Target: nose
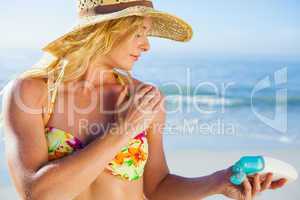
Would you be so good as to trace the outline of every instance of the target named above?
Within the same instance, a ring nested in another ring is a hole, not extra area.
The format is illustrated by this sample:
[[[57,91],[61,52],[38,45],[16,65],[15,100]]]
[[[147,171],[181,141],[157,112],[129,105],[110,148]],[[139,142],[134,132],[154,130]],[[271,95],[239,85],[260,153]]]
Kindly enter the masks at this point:
[[[143,43],[142,42],[140,49],[141,47],[142,51],[146,51],[145,52],[150,50],[150,44],[148,38],[146,37]]]

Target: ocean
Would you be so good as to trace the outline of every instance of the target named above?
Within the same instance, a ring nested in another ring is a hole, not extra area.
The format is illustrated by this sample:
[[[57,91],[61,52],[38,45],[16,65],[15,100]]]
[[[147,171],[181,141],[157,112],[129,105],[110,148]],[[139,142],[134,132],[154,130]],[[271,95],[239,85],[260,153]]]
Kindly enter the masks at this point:
[[[211,58],[200,58],[195,56],[184,59],[173,55],[169,56],[154,55],[143,58],[134,66],[133,75],[140,80],[158,86],[166,97],[166,105],[167,111],[166,126],[164,130],[164,146],[167,153],[176,150],[188,150],[193,149],[202,150],[229,150],[238,151],[242,149],[282,149],[292,147],[300,147],[300,138],[299,134],[300,126],[299,120],[300,108],[300,61],[289,61],[277,59],[239,58],[225,59]],[[0,66],[2,70],[0,77],[0,84],[1,88],[12,78],[35,63],[41,57],[41,52],[36,50],[13,49],[0,52]],[[1,160],[0,171],[0,186],[9,184],[9,178],[3,152],[3,140],[0,140],[0,156]]]

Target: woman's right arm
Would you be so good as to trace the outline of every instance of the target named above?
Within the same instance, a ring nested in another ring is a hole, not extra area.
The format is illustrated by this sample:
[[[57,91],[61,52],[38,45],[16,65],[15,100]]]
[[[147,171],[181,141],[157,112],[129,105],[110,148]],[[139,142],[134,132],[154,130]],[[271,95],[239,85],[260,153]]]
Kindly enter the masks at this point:
[[[44,127],[41,113],[37,110],[42,108],[42,104],[44,96],[43,92],[45,85],[38,80],[23,80],[15,83],[5,96],[4,105],[5,141],[5,151],[10,173],[18,191],[21,195],[22,199],[58,199],[72,199],[85,189],[102,171],[106,165],[129,139],[125,134],[108,134],[103,138],[98,138],[92,142],[83,149],[63,158],[54,161],[48,162],[48,154],[47,143],[44,131]],[[27,90],[29,94],[23,92]]]
[[[42,200],[51,199],[62,200],[74,198],[90,185],[104,169],[108,163],[120,150],[129,140],[128,134],[108,134],[107,132],[105,137],[100,137],[96,139],[84,148],[60,159],[48,162],[48,153],[47,144],[41,112],[31,113],[20,107],[20,100],[27,109],[41,109],[45,96],[46,85],[39,80],[24,80],[16,81],[9,90],[5,93],[4,106],[5,146],[5,151],[10,173],[17,190],[22,199],[37,199]],[[125,98],[124,91],[120,94],[119,99]],[[110,129],[109,132],[116,131],[119,129]]]

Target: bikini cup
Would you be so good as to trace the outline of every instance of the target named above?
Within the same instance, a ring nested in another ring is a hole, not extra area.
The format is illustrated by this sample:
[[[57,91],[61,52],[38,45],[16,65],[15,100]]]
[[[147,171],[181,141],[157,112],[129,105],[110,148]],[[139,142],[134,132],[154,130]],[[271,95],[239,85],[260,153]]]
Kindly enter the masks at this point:
[[[137,180],[143,176],[144,167],[146,163],[148,156],[148,144],[146,136],[146,131],[143,131],[135,137],[130,140],[128,144],[121,149],[121,150],[114,158],[111,162],[109,162],[106,168],[111,174],[119,177],[125,180],[130,180],[128,181]],[[70,133],[60,129],[53,127],[47,127],[46,125],[45,132],[47,138],[48,150],[48,160],[53,160],[61,158],[71,153],[80,149],[84,148],[83,143],[77,138]],[[122,78],[116,71],[115,74],[119,82],[124,86],[125,82]],[[54,101],[51,97],[51,104],[52,108],[49,108],[51,114],[53,110]],[[48,118],[44,121],[47,123],[51,116],[45,116]]]

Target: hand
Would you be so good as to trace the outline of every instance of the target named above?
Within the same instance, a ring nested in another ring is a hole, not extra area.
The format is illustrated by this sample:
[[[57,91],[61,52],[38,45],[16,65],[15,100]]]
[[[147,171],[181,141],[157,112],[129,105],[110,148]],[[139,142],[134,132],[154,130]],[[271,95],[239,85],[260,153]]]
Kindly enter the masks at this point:
[[[115,119],[119,126],[121,126],[124,132],[131,137],[135,137],[139,133],[148,128],[153,119],[155,115],[158,111],[163,102],[163,99],[158,89],[150,85],[141,85],[133,95],[131,95],[129,99],[126,99],[126,95],[128,94],[128,86],[125,86],[121,92],[117,101],[115,110],[117,111],[116,119]]]
[[[263,191],[267,189],[276,189],[282,187],[287,181],[287,179],[282,179],[275,181],[272,182],[272,173],[269,173],[265,175],[255,174],[256,175],[246,177],[246,178],[242,184],[238,186],[231,183],[230,180],[231,175],[232,177],[231,167],[227,168],[227,169],[219,171],[214,174],[217,178],[217,183],[220,187],[219,189],[219,193],[224,195],[232,199],[239,200],[250,200],[254,199],[256,195]]]

